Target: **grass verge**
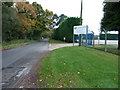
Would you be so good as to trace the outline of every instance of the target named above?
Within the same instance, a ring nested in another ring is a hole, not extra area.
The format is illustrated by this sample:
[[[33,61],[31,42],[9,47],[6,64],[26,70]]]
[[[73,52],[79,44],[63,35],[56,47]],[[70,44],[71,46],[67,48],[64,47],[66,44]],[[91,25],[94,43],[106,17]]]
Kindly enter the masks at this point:
[[[107,52],[118,55],[120,55],[120,50],[117,49],[117,46],[115,46],[107,45]],[[104,45],[95,45],[95,47],[94,48],[99,50],[104,51]]]
[[[66,43],[66,42],[58,40],[52,40],[54,39],[50,40],[49,39],[49,43]]]
[[[3,50],[17,47],[29,44],[37,41],[35,40],[27,40],[21,39],[19,40],[13,40],[9,42],[3,42],[1,48],[0,49]]]
[[[40,87],[43,88],[117,88],[118,86],[118,57],[119,56],[108,53],[107,53],[97,50],[89,48],[81,47],[64,47],[66,48],[62,48],[54,50],[52,53],[45,58],[44,59],[41,68],[39,72],[39,79]]]

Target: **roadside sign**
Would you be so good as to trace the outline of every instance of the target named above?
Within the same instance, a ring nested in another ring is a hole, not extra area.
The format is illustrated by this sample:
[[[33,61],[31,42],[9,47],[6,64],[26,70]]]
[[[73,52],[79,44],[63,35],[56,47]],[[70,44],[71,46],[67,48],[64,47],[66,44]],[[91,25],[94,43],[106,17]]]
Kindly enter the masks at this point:
[[[74,26],[74,34],[78,35],[79,34],[86,34],[87,32],[87,25],[84,25],[80,26]]]
[[[88,25],[80,25],[78,26],[74,26],[73,29],[73,47],[74,45],[74,35],[79,35],[79,45],[80,47],[82,43],[82,39],[81,35],[84,34],[86,35],[86,41],[85,39],[86,45],[87,48],[87,43],[88,39],[87,41],[88,37],[87,39],[88,29]]]

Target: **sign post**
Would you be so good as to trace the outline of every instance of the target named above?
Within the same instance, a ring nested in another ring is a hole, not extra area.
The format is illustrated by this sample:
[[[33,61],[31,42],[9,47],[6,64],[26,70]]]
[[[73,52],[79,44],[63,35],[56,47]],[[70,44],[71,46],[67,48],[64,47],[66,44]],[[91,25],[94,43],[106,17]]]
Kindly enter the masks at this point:
[[[79,48],[81,45],[81,34],[79,34]]]
[[[74,31],[73,33],[73,47],[74,45]]]

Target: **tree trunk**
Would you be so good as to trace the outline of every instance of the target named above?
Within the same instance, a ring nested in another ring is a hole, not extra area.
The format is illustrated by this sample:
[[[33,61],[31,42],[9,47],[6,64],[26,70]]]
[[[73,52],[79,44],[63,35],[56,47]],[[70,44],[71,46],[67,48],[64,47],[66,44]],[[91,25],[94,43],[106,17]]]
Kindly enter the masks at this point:
[[[118,30],[118,50],[120,50],[120,30]]]

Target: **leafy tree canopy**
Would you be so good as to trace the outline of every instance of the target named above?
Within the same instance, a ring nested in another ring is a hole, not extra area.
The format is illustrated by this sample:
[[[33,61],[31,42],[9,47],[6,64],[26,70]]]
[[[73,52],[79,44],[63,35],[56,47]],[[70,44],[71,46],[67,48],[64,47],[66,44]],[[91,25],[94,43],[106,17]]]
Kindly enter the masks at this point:
[[[118,39],[119,39],[118,42],[118,49],[120,49],[120,2],[113,2],[115,3],[111,2],[107,2],[104,7],[103,12],[104,10],[104,16],[101,22],[101,28],[102,32],[103,30],[104,29],[108,31],[118,31],[119,32]]]
[[[111,30],[114,31],[112,30],[119,31],[120,29],[120,2],[116,2],[112,3],[114,2],[108,2],[110,3],[106,3],[104,7],[104,11],[103,9],[104,13],[104,16],[101,22],[101,29],[105,28],[103,29],[107,30]]]

